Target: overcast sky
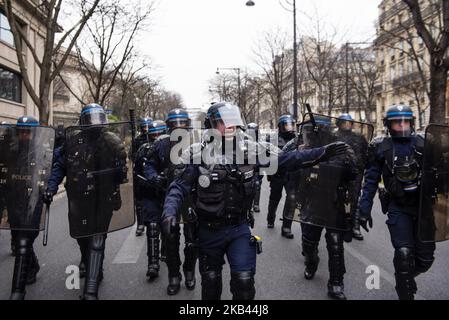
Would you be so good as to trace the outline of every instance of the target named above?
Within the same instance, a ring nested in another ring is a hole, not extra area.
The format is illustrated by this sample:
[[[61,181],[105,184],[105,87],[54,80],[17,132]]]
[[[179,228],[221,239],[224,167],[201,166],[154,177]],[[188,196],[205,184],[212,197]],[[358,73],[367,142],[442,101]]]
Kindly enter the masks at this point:
[[[245,6],[246,0],[157,0],[149,32],[144,34],[140,43],[140,51],[151,58],[153,64],[157,67],[155,72],[160,77],[165,88],[180,93],[187,107],[201,107],[209,104],[208,81],[214,77],[217,67],[238,67],[244,70],[259,72],[251,53],[263,33],[278,27],[292,35],[293,25],[293,15],[282,7],[280,2],[288,6],[286,0],[253,0],[257,4],[252,7]],[[379,0],[296,0],[297,10],[298,37],[307,32],[306,24],[310,21],[305,15],[322,18],[329,26],[334,26],[339,30],[341,42],[349,41],[354,42],[372,40],[375,30],[374,23],[377,18]]]

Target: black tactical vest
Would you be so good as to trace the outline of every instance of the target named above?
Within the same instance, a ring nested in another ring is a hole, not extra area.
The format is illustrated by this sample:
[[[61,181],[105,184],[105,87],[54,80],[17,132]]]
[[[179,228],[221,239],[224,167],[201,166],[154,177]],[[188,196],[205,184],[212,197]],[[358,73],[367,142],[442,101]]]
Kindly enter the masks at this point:
[[[256,165],[215,165],[213,169],[209,170],[206,166],[199,166],[200,174],[194,197],[194,205],[200,221],[213,222],[219,222],[227,219],[236,221],[245,219],[248,212],[251,208],[255,193],[255,185],[257,178],[256,169]],[[209,185],[201,183],[201,179],[210,181]]]

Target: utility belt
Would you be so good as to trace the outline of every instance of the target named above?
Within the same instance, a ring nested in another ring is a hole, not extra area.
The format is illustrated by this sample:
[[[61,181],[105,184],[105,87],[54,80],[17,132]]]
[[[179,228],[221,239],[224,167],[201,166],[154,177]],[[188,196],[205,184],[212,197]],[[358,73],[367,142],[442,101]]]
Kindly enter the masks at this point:
[[[225,215],[220,217],[209,217],[201,216],[201,214],[198,218],[200,224],[202,225],[206,225],[211,228],[218,228],[226,226],[241,225],[239,224],[247,223],[247,219],[246,215],[242,215],[241,213],[237,214],[229,213]]]

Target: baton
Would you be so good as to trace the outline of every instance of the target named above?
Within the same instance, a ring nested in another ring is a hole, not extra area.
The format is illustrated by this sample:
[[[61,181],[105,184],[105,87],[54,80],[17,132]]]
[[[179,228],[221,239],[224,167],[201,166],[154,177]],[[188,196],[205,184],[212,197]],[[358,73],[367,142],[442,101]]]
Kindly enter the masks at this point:
[[[47,246],[48,238],[49,219],[50,211],[50,207],[47,203],[46,205],[45,222],[44,232],[43,239],[43,246]]]

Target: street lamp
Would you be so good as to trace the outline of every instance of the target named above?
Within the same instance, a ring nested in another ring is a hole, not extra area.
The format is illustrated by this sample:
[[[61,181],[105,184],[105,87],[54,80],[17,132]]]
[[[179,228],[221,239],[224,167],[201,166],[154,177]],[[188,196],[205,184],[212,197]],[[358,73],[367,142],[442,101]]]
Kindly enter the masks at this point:
[[[296,0],[292,0],[294,1],[292,3],[288,1],[286,2],[294,8],[291,10],[293,14],[293,88],[293,104],[294,118],[297,122],[298,118],[298,83],[297,56],[296,23]],[[246,2],[246,6],[253,6],[255,5],[254,1],[250,0]],[[281,4],[282,7],[287,10],[291,11],[287,9]]]
[[[216,73],[217,75],[220,74],[219,70],[230,70],[237,71],[237,73],[238,79],[237,77],[238,85],[238,106],[241,107],[241,83],[240,72],[240,68],[221,68],[217,67]]]

